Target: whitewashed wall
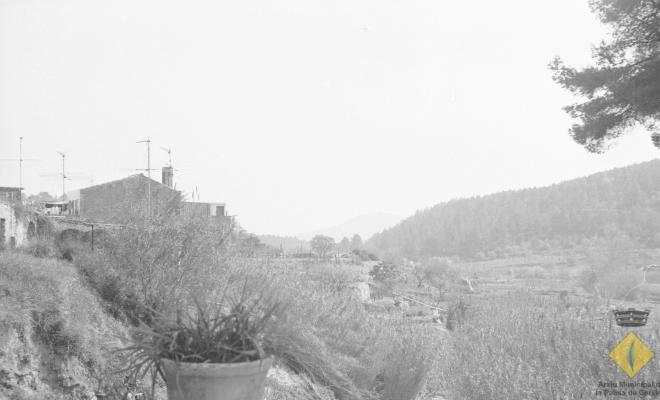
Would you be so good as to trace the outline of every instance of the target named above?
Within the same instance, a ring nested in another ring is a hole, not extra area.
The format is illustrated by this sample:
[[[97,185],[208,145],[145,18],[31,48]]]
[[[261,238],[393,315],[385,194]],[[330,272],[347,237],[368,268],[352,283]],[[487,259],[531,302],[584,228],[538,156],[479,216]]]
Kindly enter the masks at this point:
[[[27,226],[25,221],[16,217],[14,207],[8,204],[0,202],[0,219],[5,219],[5,238],[4,247],[9,247],[11,237],[14,237],[16,241],[16,247],[21,246],[27,242]]]

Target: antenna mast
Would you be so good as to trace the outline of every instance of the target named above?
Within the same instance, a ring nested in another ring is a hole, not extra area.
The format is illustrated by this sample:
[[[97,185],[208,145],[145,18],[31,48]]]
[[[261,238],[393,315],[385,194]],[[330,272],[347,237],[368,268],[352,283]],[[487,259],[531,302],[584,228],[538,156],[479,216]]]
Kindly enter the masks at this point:
[[[22,146],[23,136],[19,137],[19,158],[17,159],[13,158],[4,158],[0,159],[0,161],[18,161],[19,165],[19,192],[22,193],[23,187],[22,178],[23,176],[22,165],[24,161],[37,161],[36,159],[30,158],[23,158],[22,147]],[[21,198],[22,200],[22,196],[21,194]]]
[[[146,143],[147,145],[147,173],[149,178],[151,178],[150,156],[150,145],[151,141],[149,137],[145,140],[138,141],[135,143]]]
[[[63,152],[57,151],[57,153],[61,155],[62,159],[62,174],[61,172],[62,180],[62,201],[64,201],[65,197],[65,181],[67,177],[65,171],[65,160],[66,154]]]
[[[23,136],[19,137],[19,194],[22,190],[23,185],[22,182],[22,165],[23,161],[22,154],[22,146]]]
[[[151,215],[151,179],[150,156],[150,145],[151,141],[149,136],[146,140],[137,141],[136,143],[146,143],[147,145],[147,163],[148,183],[147,187],[148,191],[148,205],[147,203],[148,209],[148,216],[150,219]]]
[[[170,167],[172,167],[171,148],[168,148],[162,147],[160,148],[168,154],[169,166]]]

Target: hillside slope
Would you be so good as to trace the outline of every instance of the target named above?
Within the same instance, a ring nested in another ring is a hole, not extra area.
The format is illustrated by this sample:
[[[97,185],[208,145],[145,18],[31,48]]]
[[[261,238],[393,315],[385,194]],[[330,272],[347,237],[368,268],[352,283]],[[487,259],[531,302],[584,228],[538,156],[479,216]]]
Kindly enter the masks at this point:
[[[511,246],[527,246],[531,248],[569,247],[595,236],[605,236],[615,232],[625,234],[640,245],[650,247],[660,246],[660,159],[648,162],[611,170],[545,187],[504,192],[483,196],[449,201],[419,212],[384,232],[375,235],[366,243],[370,249],[386,257],[406,257],[414,259],[435,256],[448,256],[477,257],[490,252],[498,252]]]
[[[108,373],[118,360],[112,358],[109,352],[121,346],[118,336],[127,331],[122,324],[105,314],[97,298],[81,283],[73,266],[65,262],[52,259],[38,259],[26,255],[0,252],[0,399],[94,399],[94,392],[102,385],[106,387],[120,385],[119,378]]]
[[[286,252],[302,252],[309,251],[310,247],[308,242],[294,237],[271,235],[257,235],[258,239],[264,244],[274,249],[281,249]]]

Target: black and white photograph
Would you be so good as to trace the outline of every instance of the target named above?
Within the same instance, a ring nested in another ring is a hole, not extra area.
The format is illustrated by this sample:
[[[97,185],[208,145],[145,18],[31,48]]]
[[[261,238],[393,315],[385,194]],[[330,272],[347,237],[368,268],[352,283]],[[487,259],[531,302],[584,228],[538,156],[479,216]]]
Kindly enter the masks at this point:
[[[660,399],[660,0],[478,0],[469,2],[440,0],[0,0],[0,400],[537,400]]]

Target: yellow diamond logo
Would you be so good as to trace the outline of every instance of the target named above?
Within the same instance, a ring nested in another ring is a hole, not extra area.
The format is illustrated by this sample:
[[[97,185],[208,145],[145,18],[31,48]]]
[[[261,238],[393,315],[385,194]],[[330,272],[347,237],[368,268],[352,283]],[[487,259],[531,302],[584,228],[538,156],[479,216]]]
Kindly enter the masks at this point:
[[[634,333],[630,332],[609,354],[610,357],[631,379],[653,358],[654,354],[644,342]]]

